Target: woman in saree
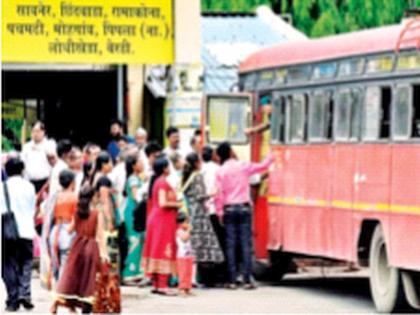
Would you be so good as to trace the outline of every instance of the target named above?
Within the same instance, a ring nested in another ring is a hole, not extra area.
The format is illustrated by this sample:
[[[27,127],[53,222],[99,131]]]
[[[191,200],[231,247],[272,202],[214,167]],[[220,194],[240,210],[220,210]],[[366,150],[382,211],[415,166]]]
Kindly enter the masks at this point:
[[[152,293],[172,296],[176,294],[168,288],[169,277],[176,274],[176,221],[177,211],[183,204],[177,201],[177,197],[176,193],[171,187],[167,181],[167,177],[169,174],[169,161],[164,157],[159,157],[154,164],[154,175],[151,180],[152,190],[152,210],[147,222],[146,237],[142,261],[142,264],[147,276],[151,278],[153,287]]]
[[[120,267],[118,236],[118,230],[116,229],[115,212],[111,193],[112,183],[105,175],[97,180],[95,189],[96,191],[96,202],[95,207],[103,217],[104,221],[103,226],[109,260],[102,262],[99,275],[97,279],[97,289],[95,293],[95,303],[92,310],[96,313],[120,313],[121,309],[120,274]]]
[[[138,231],[135,225],[135,211],[141,199],[140,190],[143,184],[140,178],[140,175],[143,170],[143,164],[138,154],[134,156],[128,156],[125,162],[126,168],[126,174],[127,178],[125,188],[126,198],[126,204],[124,212],[124,217],[126,238],[128,242],[128,252],[124,262],[122,275],[124,284],[130,284],[142,280],[144,275],[141,266],[141,260],[144,242],[144,231]]]
[[[223,251],[211,222],[206,203],[209,197],[206,191],[203,175],[201,173],[201,161],[199,157],[196,153],[189,153],[186,158],[186,162],[184,169],[182,182],[184,195],[191,219],[192,230],[191,235],[191,240],[192,246],[195,256],[195,261],[197,265],[200,282],[205,285],[213,285],[214,277],[206,277],[214,267],[224,261],[224,256]]]

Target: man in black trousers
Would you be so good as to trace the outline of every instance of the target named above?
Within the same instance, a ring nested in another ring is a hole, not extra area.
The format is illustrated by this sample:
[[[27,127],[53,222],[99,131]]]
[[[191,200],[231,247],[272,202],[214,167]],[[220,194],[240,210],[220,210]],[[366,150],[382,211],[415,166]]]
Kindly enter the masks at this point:
[[[2,277],[7,290],[6,310],[10,312],[16,312],[22,305],[26,310],[30,310],[34,307],[31,301],[31,281],[33,257],[33,239],[35,235],[34,219],[35,209],[35,189],[33,185],[22,177],[24,167],[24,163],[18,158],[11,158],[6,164],[7,181],[2,183],[0,197],[2,214],[8,211],[13,212],[18,230],[18,239],[15,241],[6,240],[2,233]]]

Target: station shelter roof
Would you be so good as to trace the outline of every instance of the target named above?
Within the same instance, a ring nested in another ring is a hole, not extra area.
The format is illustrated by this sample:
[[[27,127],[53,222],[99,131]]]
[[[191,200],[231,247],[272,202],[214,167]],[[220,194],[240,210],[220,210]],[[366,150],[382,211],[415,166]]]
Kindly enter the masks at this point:
[[[265,47],[271,46],[275,44],[299,40],[307,40],[306,36],[295,29],[278,16],[277,16],[267,7],[259,7],[255,14],[235,14],[203,13],[201,21],[201,57],[204,67],[204,93],[221,93],[234,91],[238,83],[238,72],[240,63],[253,53]]]

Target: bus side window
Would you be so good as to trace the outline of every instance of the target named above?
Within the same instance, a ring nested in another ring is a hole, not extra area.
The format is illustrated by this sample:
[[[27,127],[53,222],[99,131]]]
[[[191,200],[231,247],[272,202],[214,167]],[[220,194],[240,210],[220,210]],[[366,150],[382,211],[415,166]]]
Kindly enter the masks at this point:
[[[413,97],[412,106],[413,110],[412,131],[412,138],[420,138],[420,85],[414,85],[413,88]]]
[[[391,120],[390,113],[392,96],[391,92],[391,88],[387,87],[382,87],[381,90],[382,97],[381,98],[381,122],[380,127],[381,125],[380,134],[380,139],[389,139],[390,134]]]
[[[360,123],[361,125],[360,117],[362,106],[362,99],[363,101],[361,90],[356,88],[357,89],[348,89],[339,91],[336,100],[334,116],[335,136],[335,141],[358,141],[360,134]]]
[[[313,101],[310,106],[309,111],[309,142],[320,142],[331,139],[331,132],[332,128],[331,119],[333,101],[330,92],[322,92],[320,93],[316,93],[313,97]]]
[[[285,120],[285,114],[286,100],[284,96],[275,96],[273,102],[273,113],[272,111],[270,126],[271,124],[271,141],[274,143],[283,143],[285,140],[284,134],[285,134],[284,122]]]
[[[412,99],[411,101],[412,90],[409,85],[405,85],[396,87],[395,92],[395,101],[392,109],[393,111],[393,140],[405,140],[409,139],[412,133],[413,123],[412,125],[413,112]]]
[[[351,118],[351,130],[350,134],[351,136],[351,140],[356,141],[360,139],[361,125],[361,117],[363,106],[363,94],[362,90],[357,88],[358,89],[352,89],[351,92],[352,97]]]
[[[363,140],[372,141],[380,139],[388,139],[390,130],[390,115],[391,93],[391,89],[388,87],[368,87],[366,91],[366,95],[363,119]]]
[[[343,90],[338,93],[337,100],[335,107],[334,119],[335,131],[335,141],[346,141],[350,139],[351,127],[351,112],[352,108],[351,95],[351,90]]]
[[[305,139],[306,112],[306,107],[307,99],[306,95],[302,94],[296,94],[287,98],[287,102],[286,113],[287,118],[286,131],[286,135],[287,143],[295,144],[298,143],[304,143]]]

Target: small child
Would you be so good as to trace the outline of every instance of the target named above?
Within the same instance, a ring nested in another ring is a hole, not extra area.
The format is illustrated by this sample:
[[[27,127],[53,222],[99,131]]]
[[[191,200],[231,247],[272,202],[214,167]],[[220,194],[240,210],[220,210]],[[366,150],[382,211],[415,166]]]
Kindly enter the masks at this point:
[[[194,261],[190,237],[191,228],[187,214],[183,212],[179,212],[177,216],[177,224],[178,226],[176,234],[177,252],[177,260],[178,282],[179,280],[178,287],[181,294],[187,295],[191,295],[192,282],[193,270],[193,261]]]

